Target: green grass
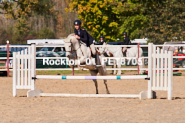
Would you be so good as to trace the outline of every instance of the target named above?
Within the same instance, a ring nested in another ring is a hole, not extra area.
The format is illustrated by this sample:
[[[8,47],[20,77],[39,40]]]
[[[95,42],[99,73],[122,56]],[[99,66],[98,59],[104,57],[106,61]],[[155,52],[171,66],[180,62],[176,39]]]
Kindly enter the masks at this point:
[[[72,74],[72,71],[70,70],[47,70],[49,71],[45,70],[47,71],[36,71],[36,75],[65,75]],[[74,74],[82,73],[81,74],[85,73],[89,73],[89,71],[87,70],[82,71],[76,70],[75,69]]]

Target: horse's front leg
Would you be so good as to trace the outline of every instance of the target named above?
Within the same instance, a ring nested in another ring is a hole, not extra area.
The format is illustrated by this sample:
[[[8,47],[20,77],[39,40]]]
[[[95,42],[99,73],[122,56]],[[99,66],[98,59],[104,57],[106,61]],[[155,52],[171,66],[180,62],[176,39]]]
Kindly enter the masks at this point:
[[[117,75],[121,75],[121,69],[120,71],[121,67],[121,59],[120,59],[117,61],[118,63],[117,67],[119,68]]]
[[[107,84],[107,80],[104,80],[104,83],[106,88],[107,94],[110,94]]]
[[[96,94],[98,94],[98,87],[97,80],[93,79],[93,80],[95,84],[96,90]]]
[[[113,62],[114,64],[114,68],[118,67],[116,66],[116,62],[114,58]],[[114,74],[116,74],[116,70],[114,70]]]
[[[91,76],[97,76],[97,73],[99,73],[95,70],[90,70]],[[97,81],[98,80],[94,79],[93,80],[95,84],[96,90],[96,94],[98,94],[98,86]]]

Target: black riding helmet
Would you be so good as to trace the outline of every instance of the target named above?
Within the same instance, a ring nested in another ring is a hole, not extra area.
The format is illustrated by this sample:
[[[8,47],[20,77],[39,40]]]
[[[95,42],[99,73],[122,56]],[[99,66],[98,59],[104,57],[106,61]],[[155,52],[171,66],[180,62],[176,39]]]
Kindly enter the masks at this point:
[[[104,36],[102,35],[100,35],[100,38],[104,38]]]
[[[78,24],[76,25],[81,25],[81,21],[79,20],[75,20],[74,23],[74,25]]]
[[[127,35],[127,32],[123,32],[123,35]]]

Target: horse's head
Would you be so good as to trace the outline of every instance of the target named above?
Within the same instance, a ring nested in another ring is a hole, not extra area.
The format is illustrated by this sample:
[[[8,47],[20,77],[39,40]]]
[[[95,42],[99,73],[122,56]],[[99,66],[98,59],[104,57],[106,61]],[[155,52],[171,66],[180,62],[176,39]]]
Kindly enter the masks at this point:
[[[99,47],[97,48],[97,52],[100,56],[101,55],[107,52],[107,48],[105,47]],[[104,43],[103,46],[106,46],[108,44]]]
[[[79,47],[79,43],[77,39],[75,38],[74,34],[70,34],[64,41],[65,43],[64,47],[65,46],[66,53],[66,57],[68,57],[70,59],[76,59],[77,58],[76,51],[77,51]]]

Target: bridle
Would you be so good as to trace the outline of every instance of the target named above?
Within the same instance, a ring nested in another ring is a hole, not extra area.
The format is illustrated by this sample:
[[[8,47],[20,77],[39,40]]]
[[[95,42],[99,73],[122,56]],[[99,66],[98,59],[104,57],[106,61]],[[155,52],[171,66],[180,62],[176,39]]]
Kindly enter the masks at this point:
[[[77,51],[79,48],[80,50],[80,45],[77,49],[77,50],[74,50],[73,45],[73,44],[70,39],[70,42],[64,42],[66,43],[70,43],[71,45],[71,50],[70,51],[66,51],[66,52],[70,52],[71,54]]]
[[[68,55],[71,56],[74,58],[73,56],[76,56],[77,59],[77,51],[80,50],[81,50],[82,55],[84,56],[84,55],[80,47],[81,47],[81,43],[79,41],[78,44],[79,42],[79,46],[75,51],[73,47],[74,47],[72,42],[71,41],[70,39],[70,42],[65,42],[67,43],[71,43],[71,49],[70,51],[65,51],[68,52],[72,55]]]

